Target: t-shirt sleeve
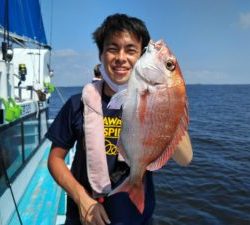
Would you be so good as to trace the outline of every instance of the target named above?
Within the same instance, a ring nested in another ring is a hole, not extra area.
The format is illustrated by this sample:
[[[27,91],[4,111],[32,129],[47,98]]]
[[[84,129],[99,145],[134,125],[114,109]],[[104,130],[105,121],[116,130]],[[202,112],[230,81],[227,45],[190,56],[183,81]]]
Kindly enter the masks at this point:
[[[73,124],[74,112],[71,99],[69,99],[64,105],[61,109],[51,125],[47,133],[46,134],[46,138],[47,138],[52,141],[53,146],[60,147],[68,150],[73,147],[74,144],[76,140],[76,138],[73,131]]]

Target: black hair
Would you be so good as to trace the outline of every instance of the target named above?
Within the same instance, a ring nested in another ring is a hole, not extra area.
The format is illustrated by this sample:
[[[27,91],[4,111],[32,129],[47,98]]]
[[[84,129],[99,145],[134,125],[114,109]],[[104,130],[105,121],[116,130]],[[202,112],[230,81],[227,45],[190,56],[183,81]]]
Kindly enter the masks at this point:
[[[127,31],[135,36],[142,44],[142,51],[148,44],[150,40],[150,36],[146,26],[144,22],[141,20],[135,17],[131,17],[125,14],[121,14],[117,13],[107,17],[101,25],[100,27],[99,27],[94,31],[93,36],[94,41],[97,45],[99,52],[99,56],[101,56],[103,49],[104,42],[109,36],[114,34],[118,32],[122,32]]]
[[[94,76],[97,78],[101,78],[102,74],[101,76],[100,67],[101,64],[97,64],[94,68]]]

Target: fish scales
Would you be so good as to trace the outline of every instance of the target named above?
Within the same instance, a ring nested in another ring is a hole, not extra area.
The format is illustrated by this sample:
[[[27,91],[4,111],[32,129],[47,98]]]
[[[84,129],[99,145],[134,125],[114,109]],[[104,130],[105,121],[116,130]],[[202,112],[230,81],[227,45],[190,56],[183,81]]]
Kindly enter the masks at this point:
[[[128,192],[131,199],[142,214],[144,207],[144,188],[143,181],[146,170],[157,170],[167,163],[185,132],[187,131],[188,123],[187,101],[185,84],[177,60],[163,41],[154,42],[150,41],[146,51],[135,65],[128,83],[128,88],[125,97],[123,91],[123,111],[122,120],[123,122],[118,147],[125,160],[131,168],[129,177],[118,187],[110,194],[121,192]],[[120,97],[118,92],[114,98]]]

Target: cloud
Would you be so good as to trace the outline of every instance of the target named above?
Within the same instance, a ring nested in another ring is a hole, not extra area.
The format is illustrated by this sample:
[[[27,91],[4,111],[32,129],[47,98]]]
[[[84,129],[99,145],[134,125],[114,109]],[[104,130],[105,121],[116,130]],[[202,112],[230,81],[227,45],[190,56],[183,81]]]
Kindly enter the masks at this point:
[[[238,22],[240,27],[244,29],[250,29],[250,12],[246,12],[248,13],[240,13],[239,20]]]
[[[230,84],[234,83],[230,77],[230,75],[224,72],[217,71],[203,70],[186,70],[188,71],[183,71],[184,73],[184,79],[185,79],[187,84]]]
[[[98,62],[97,52],[86,52],[82,53],[71,49],[62,49],[64,50],[55,51],[52,57],[52,66],[54,71],[54,75],[51,81],[57,86],[81,86],[92,80],[93,74],[93,68]]]
[[[75,56],[79,56],[79,53],[72,49],[64,49],[60,50],[57,50],[52,52],[53,56],[58,57],[68,57]]]
[[[55,51],[51,58],[52,64],[52,68],[54,71],[54,76],[51,81],[57,86],[82,86],[87,83],[92,81],[93,75],[93,69],[96,64],[99,63],[97,50],[90,52],[80,52],[70,49],[63,49],[59,51]],[[182,71],[187,84],[239,84],[250,83],[248,70],[242,71],[240,76],[238,75],[239,71],[231,68],[232,67],[217,69],[213,68],[198,69],[187,67],[183,67]]]

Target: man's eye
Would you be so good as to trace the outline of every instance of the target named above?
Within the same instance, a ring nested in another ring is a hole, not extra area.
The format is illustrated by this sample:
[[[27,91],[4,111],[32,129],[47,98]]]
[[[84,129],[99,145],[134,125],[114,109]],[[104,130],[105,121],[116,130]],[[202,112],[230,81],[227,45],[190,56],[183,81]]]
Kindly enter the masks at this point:
[[[109,47],[107,50],[107,51],[112,52],[116,52],[117,50],[117,48],[113,47]]]
[[[129,49],[128,52],[130,54],[136,54],[137,52],[137,50],[135,49]]]

